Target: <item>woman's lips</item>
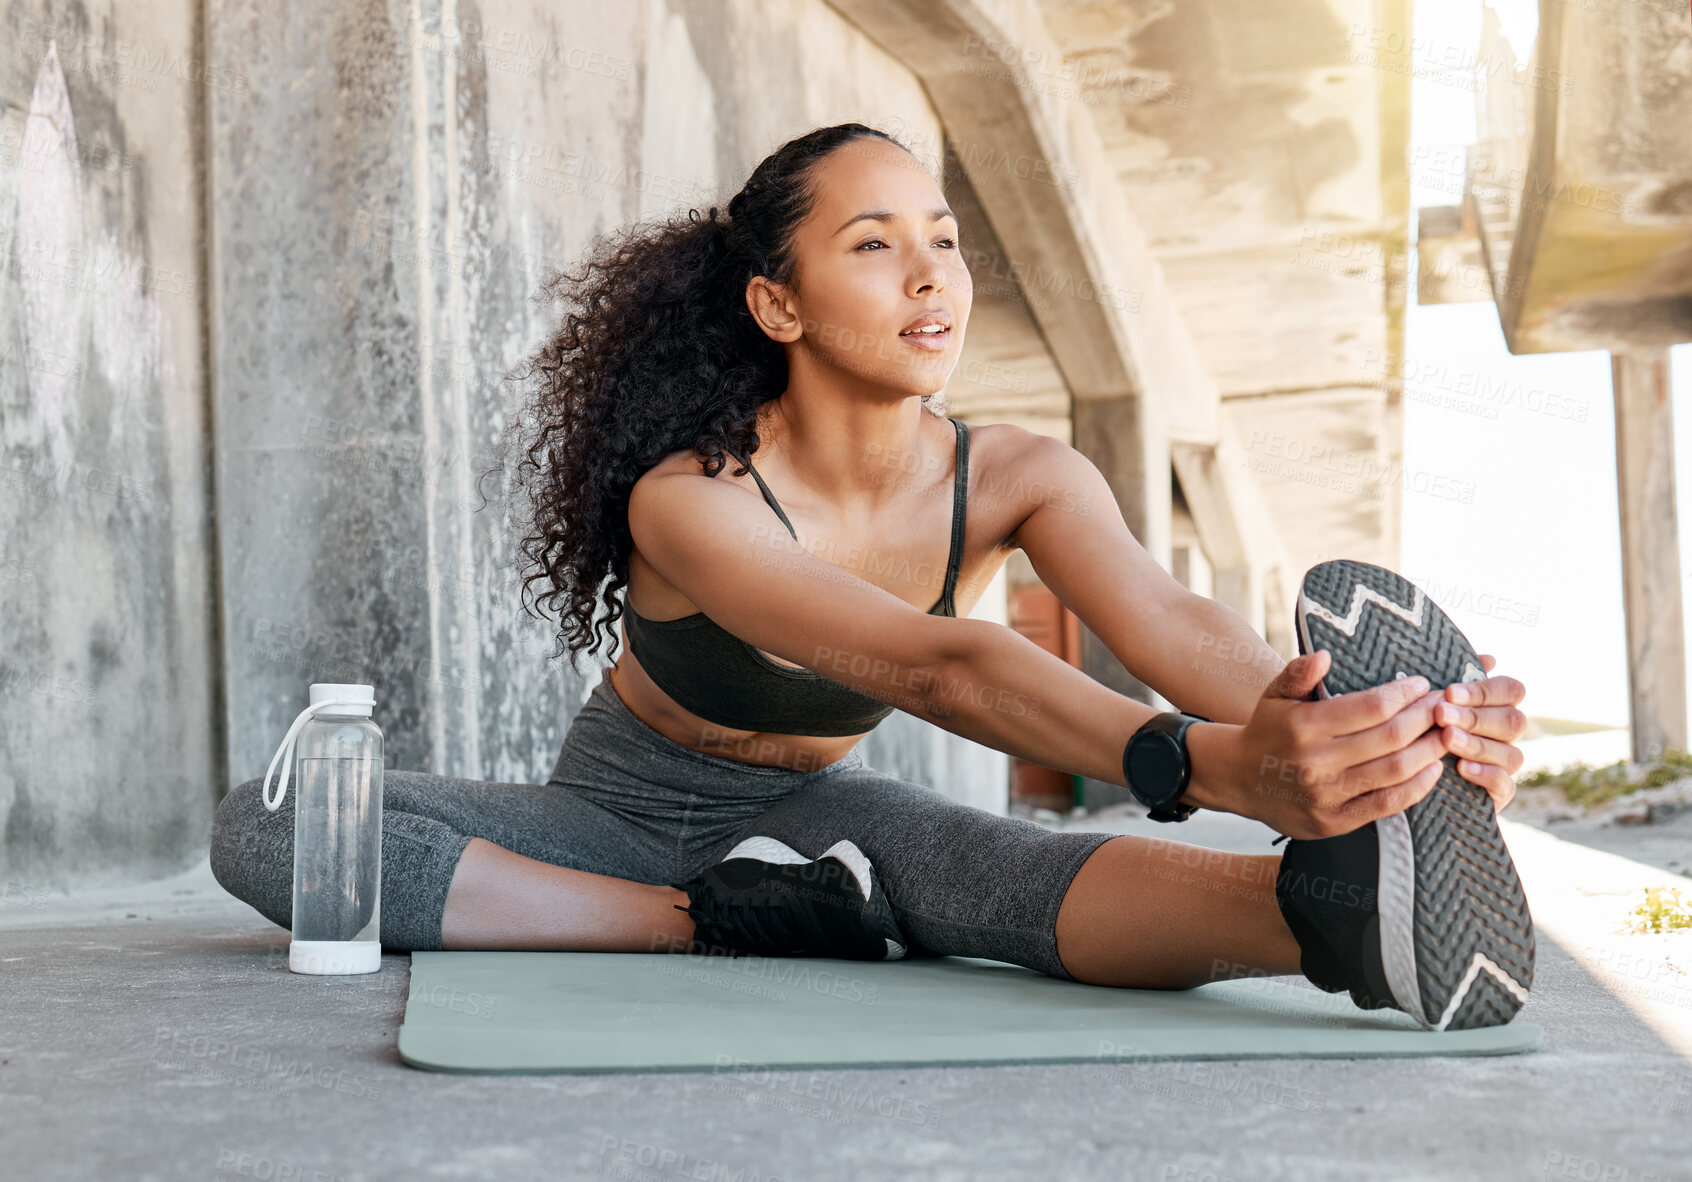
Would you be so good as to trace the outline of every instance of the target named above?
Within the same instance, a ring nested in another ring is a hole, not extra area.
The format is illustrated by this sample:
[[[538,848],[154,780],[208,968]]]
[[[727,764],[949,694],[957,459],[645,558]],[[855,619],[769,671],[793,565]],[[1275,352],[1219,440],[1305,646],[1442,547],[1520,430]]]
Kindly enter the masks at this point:
[[[916,347],[930,351],[939,351],[943,350],[950,337],[950,328],[940,332],[914,332],[900,334],[900,340],[909,342]]]

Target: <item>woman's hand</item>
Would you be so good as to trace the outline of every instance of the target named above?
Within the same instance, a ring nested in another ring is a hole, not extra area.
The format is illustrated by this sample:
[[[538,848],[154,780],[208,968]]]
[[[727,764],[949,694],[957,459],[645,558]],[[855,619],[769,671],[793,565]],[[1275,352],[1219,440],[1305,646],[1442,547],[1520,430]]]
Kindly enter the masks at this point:
[[[1263,692],[1252,716],[1244,726],[1203,736],[1204,723],[1190,729],[1194,779],[1182,801],[1252,817],[1295,839],[1317,839],[1345,833],[1416,804],[1438,781],[1447,749],[1444,730],[1434,722],[1434,711],[1445,696],[1422,677],[1400,679],[1375,688],[1315,701],[1306,700],[1330,667],[1331,653],[1323,650],[1293,658]]]
[[[1497,813],[1513,799],[1516,791],[1514,776],[1524,763],[1525,755],[1515,744],[1525,730],[1527,718],[1518,705],[1525,696],[1525,686],[1518,680],[1504,675],[1448,685],[1434,711],[1434,723],[1440,727],[1445,749],[1459,757],[1458,771],[1464,778],[1484,788],[1492,798]],[[1485,670],[1490,675],[1497,661],[1491,654],[1479,654]]]

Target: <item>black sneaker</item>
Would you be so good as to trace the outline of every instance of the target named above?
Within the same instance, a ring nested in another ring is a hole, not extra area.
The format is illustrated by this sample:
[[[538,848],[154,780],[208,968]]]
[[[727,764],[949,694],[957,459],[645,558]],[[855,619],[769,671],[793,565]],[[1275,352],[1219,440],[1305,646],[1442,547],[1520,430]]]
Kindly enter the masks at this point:
[[[837,842],[816,859],[808,859],[775,838],[758,836],[742,840],[720,861],[686,883],[674,885],[688,894],[690,906],[682,907],[696,922],[695,944],[712,954],[776,956],[818,956],[873,960],[897,960],[906,954],[906,938],[896,923],[884,893],[877,888],[868,858],[849,839]]]
[[[1535,936],[1525,895],[1486,791],[1458,775],[1456,755],[1446,753],[1441,777],[1429,794],[1407,809],[1340,836],[1317,840],[1288,840],[1275,886],[1280,909],[1301,948],[1301,971],[1328,993],[1348,990],[1359,1007],[1402,1009],[1429,1030],[1462,1029],[1507,1023],[1526,1001],[1535,966]],[[1315,565],[1304,577],[1295,613],[1300,653],[1329,649],[1332,664],[1313,697],[1324,698],[1374,687],[1404,676],[1424,676],[1433,689],[1486,676],[1476,652],[1447,616],[1416,586],[1390,570],[1358,561],[1338,560]]]

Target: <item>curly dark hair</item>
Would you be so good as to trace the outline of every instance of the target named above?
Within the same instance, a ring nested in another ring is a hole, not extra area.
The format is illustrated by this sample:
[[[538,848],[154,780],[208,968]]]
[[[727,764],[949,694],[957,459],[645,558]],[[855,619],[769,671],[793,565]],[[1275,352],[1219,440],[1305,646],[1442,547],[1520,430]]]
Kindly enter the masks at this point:
[[[525,536],[519,545],[524,609],[533,583],[545,580],[548,588],[533,599],[542,612],[562,606],[553,660],[568,650],[598,652],[603,635],[615,644],[633,544],[626,512],[635,481],[668,454],[690,446],[712,478],[728,464],[724,445],[749,458],[761,444],[755,428],[759,407],[783,393],[789,377],[785,348],[765,335],[746,308],[746,285],[757,275],[791,287],[795,282],[794,238],[814,206],[813,167],[837,148],[861,137],[877,137],[909,151],[897,138],[859,122],[820,128],[784,143],[757,166],[721,217],[716,205],[596,239],[579,273],[552,272],[536,299],[567,302],[559,330],[511,376],[539,379],[535,391],[506,433],[520,435],[522,456],[512,477]],[[594,618],[599,601],[610,610],[596,628]]]

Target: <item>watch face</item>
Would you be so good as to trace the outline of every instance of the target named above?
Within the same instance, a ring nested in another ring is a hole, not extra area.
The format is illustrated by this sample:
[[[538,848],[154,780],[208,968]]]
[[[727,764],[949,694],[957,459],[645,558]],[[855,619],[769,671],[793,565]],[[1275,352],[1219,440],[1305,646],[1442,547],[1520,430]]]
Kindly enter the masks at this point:
[[[1154,731],[1140,735],[1127,752],[1127,770],[1132,788],[1145,798],[1144,803],[1166,804],[1179,794],[1184,763],[1180,747],[1171,735]]]

